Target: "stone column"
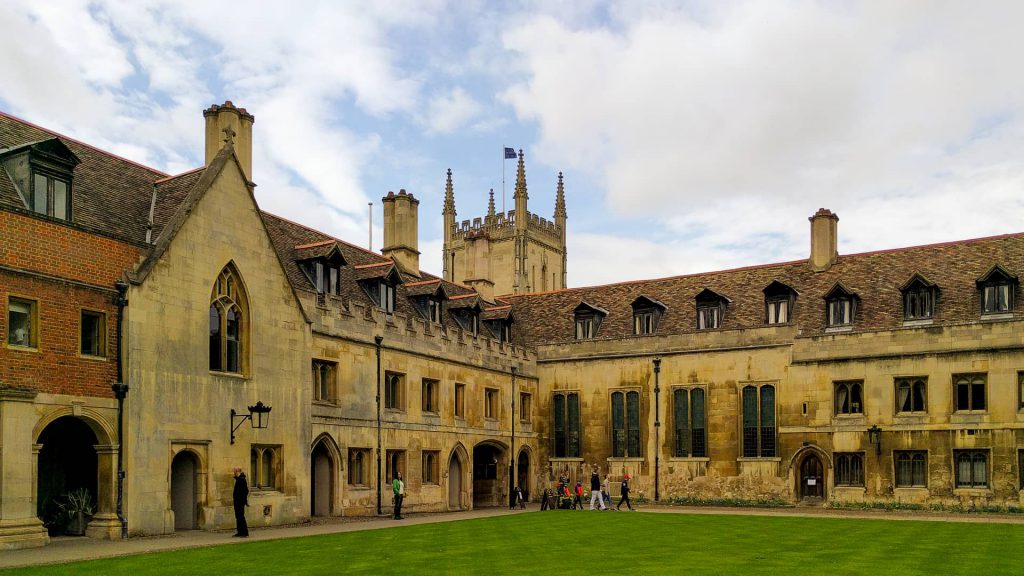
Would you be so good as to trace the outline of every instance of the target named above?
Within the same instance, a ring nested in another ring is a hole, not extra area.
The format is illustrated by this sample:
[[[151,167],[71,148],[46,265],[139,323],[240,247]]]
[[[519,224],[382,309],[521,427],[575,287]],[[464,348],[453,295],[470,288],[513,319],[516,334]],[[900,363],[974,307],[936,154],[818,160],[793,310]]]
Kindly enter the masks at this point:
[[[119,446],[115,444],[94,446],[97,454],[97,494],[96,511],[86,529],[86,536],[91,538],[115,540],[120,538],[121,525],[116,513],[116,488],[117,470],[116,465]]]
[[[32,432],[38,419],[32,405],[36,393],[11,390],[0,390],[0,550],[45,546],[49,541],[48,533],[37,515],[36,504],[37,470],[38,456],[41,445],[33,443]]]

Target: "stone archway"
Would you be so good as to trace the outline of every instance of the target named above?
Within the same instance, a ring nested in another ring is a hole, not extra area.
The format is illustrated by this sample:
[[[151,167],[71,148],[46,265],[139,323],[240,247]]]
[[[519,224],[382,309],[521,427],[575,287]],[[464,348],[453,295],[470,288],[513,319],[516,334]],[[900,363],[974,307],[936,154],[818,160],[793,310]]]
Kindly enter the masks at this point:
[[[517,476],[516,485],[522,490],[524,499],[529,500],[531,493],[531,485],[530,481],[531,475],[529,450],[524,447],[519,452],[517,460]]]
[[[96,447],[100,443],[93,429],[82,419],[70,415],[59,417],[48,423],[38,436],[38,451],[36,493],[37,514],[51,535],[64,534],[68,523],[60,516],[60,505],[66,502],[69,494],[86,492],[92,503],[94,512],[100,499],[99,470],[99,458]]]
[[[508,496],[505,492],[508,480],[508,470],[507,450],[503,445],[490,441],[485,441],[475,446],[473,450],[473,508],[493,506],[506,506]]]
[[[174,514],[174,530],[192,530],[198,528],[198,501],[197,494],[200,486],[199,475],[201,468],[198,458],[191,451],[183,450],[174,456],[171,465],[171,508]]]

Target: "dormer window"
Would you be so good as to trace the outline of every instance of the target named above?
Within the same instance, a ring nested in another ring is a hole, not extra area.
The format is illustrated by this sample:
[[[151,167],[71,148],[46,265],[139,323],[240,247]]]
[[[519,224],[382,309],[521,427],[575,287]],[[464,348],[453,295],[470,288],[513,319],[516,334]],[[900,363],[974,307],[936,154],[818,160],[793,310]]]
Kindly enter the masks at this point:
[[[698,330],[713,329],[720,328],[724,311],[729,301],[728,299],[709,289],[704,289],[701,293],[696,296],[697,326]]]
[[[603,319],[607,314],[605,310],[596,306],[583,302],[575,308],[574,312],[575,326],[575,339],[582,340],[592,339],[596,337],[601,323]]]
[[[789,286],[778,281],[774,281],[762,290],[765,296],[765,320],[768,325],[789,324],[792,314],[792,310],[797,294],[795,290]]]
[[[847,289],[841,284],[837,283],[829,293],[825,296],[826,304],[826,320],[828,327],[842,327],[849,326],[853,324],[856,312],[856,306],[858,299],[857,295]]]
[[[429,297],[427,300],[428,319],[431,323],[440,324],[442,320],[442,302],[437,297]]]
[[[470,332],[474,338],[478,335],[479,331],[480,321],[480,315],[478,309],[470,309],[468,312],[468,324]]]
[[[1018,279],[997,264],[987,273],[976,281],[979,292],[981,311],[982,315],[1008,314],[1012,312],[1014,301],[1014,294]]]
[[[80,161],[70,149],[57,138],[24,145],[0,153],[0,162],[10,177],[27,209],[39,214],[62,220],[71,220],[72,204],[72,182],[73,170]]]
[[[666,308],[664,304],[646,296],[639,296],[632,304],[634,320],[634,335],[650,335],[656,332],[661,315]]]
[[[919,275],[914,275],[901,289],[903,297],[904,319],[910,321],[931,319],[934,315],[936,299],[938,288]]]
[[[395,307],[395,286],[392,284],[384,280],[380,280],[378,283],[378,295],[377,304],[386,314],[390,315],[394,313]]]
[[[340,292],[340,268],[324,259],[317,259],[304,262],[302,267],[307,276],[318,294],[325,294],[338,295]]]

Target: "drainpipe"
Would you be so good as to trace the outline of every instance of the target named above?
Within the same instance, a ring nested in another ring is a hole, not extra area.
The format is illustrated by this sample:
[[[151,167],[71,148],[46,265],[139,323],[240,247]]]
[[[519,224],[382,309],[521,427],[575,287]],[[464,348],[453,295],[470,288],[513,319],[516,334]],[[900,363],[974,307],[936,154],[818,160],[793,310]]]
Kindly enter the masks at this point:
[[[659,435],[660,427],[660,404],[659,400],[660,386],[659,377],[660,373],[661,357],[656,357],[653,361],[655,384],[654,390],[655,394],[655,467],[654,490],[654,502],[660,501],[659,484],[660,441]]]
[[[517,368],[512,366],[511,371],[511,443],[509,469],[509,505],[510,509],[514,509],[515,503],[514,485],[515,463],[516,459],[515,448],[515,423],[516,419],[515,410],[516,378]]]
[[[376,511],[378,516],[382,516],[381,483],[382,454],[381,419],[381,345],[383,340],[383,336],[375,336],[374,340],[376,349],[376,378],[377,382],[376,401],[377,452]]]
[[[121,539],[128,539],[128,525],[123,509],[124,483],[125,476],[124,463],[124,436],[123,429],[124,401],[127,395],[129,387],[124,381],[122,356],[123,348],[122,340],[123,334],[123,319],[124,309],[128,303],[126,296],[128,288],[127,283],[119,280],[115,284],[118,294],[116,299],[117,311],[116,337],[117,341],[116,359],[117,373],[117,380],[111,387],[118,402],[118,437],[117,470],[117,490],[116,513],[121,525]]]

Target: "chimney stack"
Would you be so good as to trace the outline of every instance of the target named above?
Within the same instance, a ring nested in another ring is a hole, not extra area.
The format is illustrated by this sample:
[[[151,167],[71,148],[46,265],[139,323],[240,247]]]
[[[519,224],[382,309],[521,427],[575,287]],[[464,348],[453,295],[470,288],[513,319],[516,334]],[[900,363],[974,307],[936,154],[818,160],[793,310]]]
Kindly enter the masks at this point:
[[[812,269],[817,272],[826,271],[836,262],[838,257],[837,242],[837,230],[838,216],[827,209],[821,207],[809,220],[811,224],[811,252],[809,261]]]
[[[491,279],[491,267],[490,238],[485,231],[467,233],[465,238],[466,252],[466,266],[465,277],[462,283],[478,292],[483,299],[488,302],[494,302],[494,283]]]
[[[418,207],[419,201],[403,189],[397,194],[390,192],[382,199],[384,214],[384,233],[382,254],[393,259],[409,274],[419,276],[418,225]]]
[[[206,124],[205,131],[205,164],[209,165],[220,150],[231,141],[240,164],[247,180],[252,181],[252,127],[255,117],[243,108],[236,108],[230,100],[221,105],[213,105],[203,112]]]

